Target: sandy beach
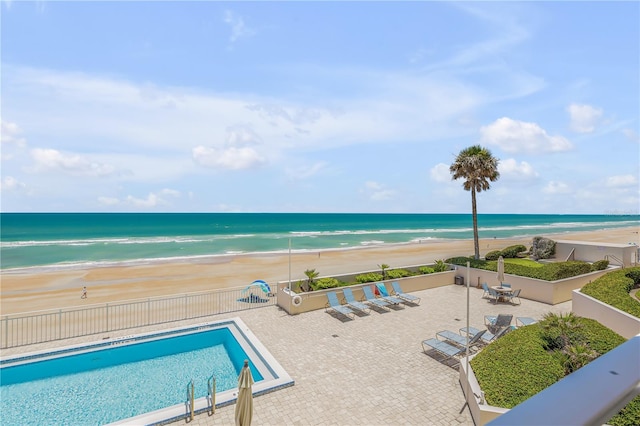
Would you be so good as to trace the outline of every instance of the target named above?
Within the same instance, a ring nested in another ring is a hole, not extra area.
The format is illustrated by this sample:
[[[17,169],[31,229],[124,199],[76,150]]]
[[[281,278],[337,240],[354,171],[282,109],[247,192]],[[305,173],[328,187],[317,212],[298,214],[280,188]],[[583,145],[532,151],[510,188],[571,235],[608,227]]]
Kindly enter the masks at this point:
[[[2,314],[10,314],[118,301],[166,295],[205,291],[213,289],[246,286],[257,278],[272,283],[289,280],[289,262],[291,262],[291,280],[303,279],[305,269],[316,269],[320,276],[374,270],[379,264],[386,263],[393,268],[405,266],[426,264],[453,256],[464,256],[473,254],[473,240],[448,240],[396,245],[373,246],[347,250],[330,250],[318,252],[293,253],[290,260],[288,254],[242,255],[218,256],[186,263],[168,263],[138,266],[122,266],[37,273],[15,272],[2,272],[1,277],[0,306]],[[573,240],[628,244],[640,244],[638,228],[634,227],[544,236],[559,240]],[[480,239],[481,254],[515,244],[531,245],[531,237],[504,239]],[[80,299],[83,286],[87,287],[88,295],[86,299]]]

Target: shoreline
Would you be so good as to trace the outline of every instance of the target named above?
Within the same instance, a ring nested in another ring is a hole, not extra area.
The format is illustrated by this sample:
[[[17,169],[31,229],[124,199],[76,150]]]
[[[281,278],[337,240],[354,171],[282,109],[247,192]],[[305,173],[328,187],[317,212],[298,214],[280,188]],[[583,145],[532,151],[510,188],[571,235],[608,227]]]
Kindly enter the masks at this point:
[[[292,251],[290,258],[288,252],[251,253],[214,255],[177,260],[170,258],[158,263],[127,265],[94,266],[84,268],[43,271],[0,272],[2,283],[0,290],[0,310],[5,314],[84,306],[126,300],[246,286],[258,278],[271,284],[288,280],[289,262],[291,263],[291,280],[295,281],[304,278],[304,270],[314,269],[320,273],[320,277],[346,273],[355,273],[376,270],[378,264],[387,263],[393,268],[428,264],[454,256],[467,256],[473,254],[473,239],[449,240],[444,239],[343,248]],[[575,232],[549,233],[543,236],[556,240],[573,240],[625,244],[639,244],[638,226]],[[480,238],[480,255],[515,244],[530,245],[532,236],[503,238]],[[88,286],[88,299],[80,299],[82,286]]]

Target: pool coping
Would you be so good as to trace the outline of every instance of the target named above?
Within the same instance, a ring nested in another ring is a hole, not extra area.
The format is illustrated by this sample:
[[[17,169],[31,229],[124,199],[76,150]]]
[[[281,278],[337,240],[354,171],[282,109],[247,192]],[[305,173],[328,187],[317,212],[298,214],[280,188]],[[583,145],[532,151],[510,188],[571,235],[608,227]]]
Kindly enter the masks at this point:
[[[294,381],[267,349],[239,317],[233,317],[222,320],[172,328],[160,331],[150,332],[86,343],[66,346],[55,350],[41,350],[0,359],[0,366],[19,365],[36,360],[60,357],[73,353],[78,354],[103,349],[116,345],[123,345],[160,339],[169,336],[175,336],[191,334],[226,327],[234,336],[246,354],[253,367],[257,369],[264,379],[255,383],[252,388],[252,394],[256,396],[294,385]],[[157,425],[169,423],[185,418],[188,414],[188,406],[186,402],[113,422],[111,425]],[[215,397],[215,408],[233,404],[237,399],[237,388],[217,393]],[[208,396],[195,399],[194,410],[196,414],[210,411],[211,407],[210,400]]]

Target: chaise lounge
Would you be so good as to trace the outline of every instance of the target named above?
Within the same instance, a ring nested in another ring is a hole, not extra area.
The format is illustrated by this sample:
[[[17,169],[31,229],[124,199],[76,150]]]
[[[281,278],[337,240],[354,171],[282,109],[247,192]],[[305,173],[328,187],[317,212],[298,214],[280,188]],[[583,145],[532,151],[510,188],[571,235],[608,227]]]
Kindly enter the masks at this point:
[[[326,312],[334,311],[339,313],[351,319],[355,319],[355,314],[349,307],[341,305],[338,299],[336,292],[328,292],[327,295],[328,300],[328,304],[326,310]]]
[[[370,314],[370,307],[364,303],[356,300],[351,289],[346,287],[343,290],[343,294],[345,298],[345,301],[348,307],[355,309],[366,314]]]
[[[392,286],[394,293],[395,296],[402,299],[407,302],[416,304],[420,304],[421,298],[415,296],[410,294],[404,293],[399,283],[397,282],[392,282]]]

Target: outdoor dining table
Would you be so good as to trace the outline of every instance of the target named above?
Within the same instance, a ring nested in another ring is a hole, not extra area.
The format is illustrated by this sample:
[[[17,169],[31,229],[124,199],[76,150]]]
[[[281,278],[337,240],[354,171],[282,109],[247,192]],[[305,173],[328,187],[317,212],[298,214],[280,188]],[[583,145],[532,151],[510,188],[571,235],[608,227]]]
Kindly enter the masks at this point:
[[[504,300],[508,299],[510,295],[512,292],[512,288],[508,287],[496,286],[492,286],[492,290],[493,288],[499,294],[499,298]]]

